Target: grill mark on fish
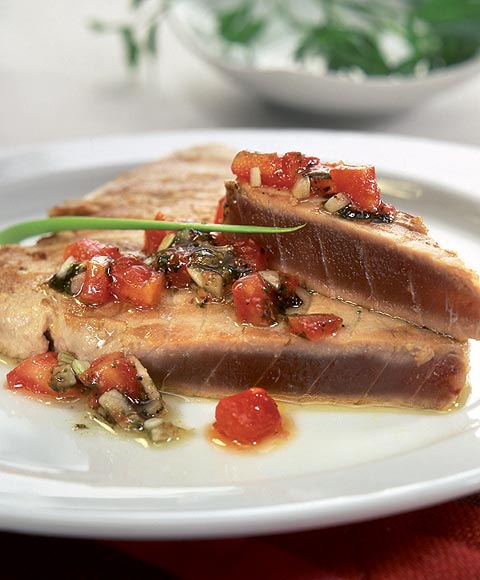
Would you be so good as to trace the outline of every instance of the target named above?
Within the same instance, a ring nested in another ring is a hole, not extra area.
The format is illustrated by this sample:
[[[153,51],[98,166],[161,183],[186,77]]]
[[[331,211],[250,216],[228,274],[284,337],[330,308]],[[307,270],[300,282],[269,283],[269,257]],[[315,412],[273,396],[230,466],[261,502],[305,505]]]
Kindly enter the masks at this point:
[[[208,375],[205,379],[203,383],[205,388],[209,385],[212,378],[216,372],[224,362],[228,354],[230,354],[230,349],[226,349],[228,350],[225,350],[222,356],[218,361],[213,367]]]
[[[288,253],[285,249],[283,236],[275,234],[274,238],[276,245],[278,249],[278,255],[279,269],[283,270],[285,266],[285,254]],[[281,227],[285,225],[278,220],[276,214],[272,208],[268,208],[268,213],[266,219],[262,219],[260,222],[270,224],[274,227]],[[262,236],[262,240],[266,240],[264,236]],[[260,244],[263,248],[264,243]]]
[[[325,280],[322,282],[328,293],[328,289],[331,288],[330,294],[333,298],[335,295],[333,288],[336,286],[333,284],[331,284],[331,277],[329,271],[323,246],[323,242],[319,231],[315,231],[314,233],[320,250],[320,254],[324,272]]]
[[[253,387],[257,387],[268,373],[273,370],[277,363],[280,359],[291,342],[290,336],[289,338],[288,336],[285,343],[278,352],[273,354],[270,364],[266,365],[264,370],[258,378],[253,385]]]
[[[423,310],[419,304],[418,305],[415,289],[412,278],[412,273],[411,269],[408,269],[408,280],[407,289],[411,295],[412,301],[412,309],[416,312],[419,319],[418,324],[421,326],[425,326],[423,312]]]
[[[374,388],[378,383],[381,377],[386,374],[387,368],[391,365],[393,358],[393,353],[390,353],[390,357],[386,362],[383,367],[379,372],[374,380],[363,395],[356,400],[356,405],[363,401],[367,402],[369,394],[373,391]]]
[[[451,334],[452,330],[458,319],[458,317],[452,308],[449,303],[448,296],[446,296],[445,299],[445,311],[448,315],[449,322],[448,329],[449,334]]]
[[[369,289],[369,295],[368,299],[371,300],[375,299],[376,293],[375,293],[373,281],[369,273],[370,269],[370,265],[369,260],[366,259],[365,254],[365,248],[364,244],[360,241],[356,249],[357,249],[360,262],[365,265],[364,269],[364,273]]]
[[[177,363],[170,367],[162,378],[160,390],[167,391],[171,389],[173,387],[175,387],[175,384],[171,386],[168,385],[168,381],[170,377],[174,374],[175,370],[178,366],[178,361]]]
[[[243,335],[245,331],[245,327],[241,327],[240,333],[234,335],[233,340],[231,336],[227,347],[223,351],[223,355],[218,362],[214,369],[209,373],[208,377],[208,381],[209,382],[205,381],[205,385],[210,387],[211,386],[218,388],[218,387],[221,382],[216,377],[218,374],[221,378],[222,373],[221,372],[222,367],[226,364],[231,353],[237,349],[239,344],[243,341]]]
[[[259,374],[255,376],[255,374],[252,374],[252,376],[251,383],[254,385],[258,384],[260,380],[264,379],[267,373],[264,369],[262,369],[261,365],[258,365],[259,369]],[[282,344],[280,352],[276,362],[281,359],[284,352],[285,352],[286,346],[285,344]],[[271,366],[270,370],[277,368],[277,367],[278,366],[275,365]],[[276,374],[278,380],[281,378],[277,372]],[[271,352],[269,354],[271,357]],[[277,347],[278,349],[278,344]]]
[[[431,367],[429,371],[424,377],[420,384],[417,387],[415,391],[411,397],[410,396],[410,400],[413,404],[419,393],[420,393],[424,386],[430,379],[438,365],[438,362],[434,361],[433,361],[431,365],[430,364]]]
[[[195,315],[193,317],[189,317],[189,331],[192,337],[195,336],[195,341],[200,343],[205,342],[205,335],[209,336],[208,329],[206,330],[207,323],[208,309],[211,305],[207,305],[205,308],[195,307],[193,311]],[[187,343],[187,350],[182,350],[182,352],[175,355],[175,365],[168,370],[164,380],[162,381],[163,385],[167,385],[167,380],[172,376],[175,378],[175,374],[177,370],[182,368],[183,363],[189,358],[190,354]],[[175,312],[170,316],[168,317],[169,325],[166,334],[175,338],[176,332],[176,321],[174,320]],[[168,388],[175,390],[176,385],[176,381],[174,380],[172,385]],[[201,383],[205,389],[205,386],[209,383],[204,379]],[[170,358],[172,355],[169,351],[166,355]],[[201,372],[197,378],[200,384]],[[194,320],[197,324],[197,326],[191,325]],[[189,341],[193,341],[191,337]],[[213,373],[210,371],[209,375]],[[180,375],[182,372],[180,369]]]
[[[338,358],[339,354],[337,354],[324,368],[320,374],[316,377],[312,383],[311,383],[306,392],[307,396],[311,396],[314,391],[315,388],[325,374],[336,362]]]

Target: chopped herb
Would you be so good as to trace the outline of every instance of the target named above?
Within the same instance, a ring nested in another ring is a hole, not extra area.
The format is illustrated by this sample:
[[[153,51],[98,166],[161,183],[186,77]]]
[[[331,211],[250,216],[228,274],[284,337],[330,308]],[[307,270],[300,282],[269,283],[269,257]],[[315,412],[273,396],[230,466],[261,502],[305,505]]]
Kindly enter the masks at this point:
[[[394,215],[380,212],[374,213],[362,210],[352,207],[352,205],[347,205],[347,206],[337,211],[336,213],[343,218],[348,219],[368,220],[381,222],[384,223],[390,223],[394,220]]]
[[[314,179],[329,180],[331,179],[331,175],[329,172],[325,171],[313,171],[305,173],[307,176]]]

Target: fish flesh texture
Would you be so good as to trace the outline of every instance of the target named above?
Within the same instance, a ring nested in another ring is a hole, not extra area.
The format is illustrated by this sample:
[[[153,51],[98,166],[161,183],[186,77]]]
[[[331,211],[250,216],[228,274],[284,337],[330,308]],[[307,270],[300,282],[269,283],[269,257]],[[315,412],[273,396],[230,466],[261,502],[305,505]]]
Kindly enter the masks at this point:
[[[306,224],[301,230],[283,235],[269,236],[257,234],[250,236],[266,250],[271,267],[294,274],[307,286],[327,296],[340,298],[462,340],[480,339],[480,282],[476,273],[468,269],[454,252],[442,248],[429,236],[421,219],[399,211],[392,223],[346,219],[324,210],[320,201],[314,197],[296,203],[289,191],[251,186],[230,181],[226,185],[227,194],[225,223],[280,226],[284,227]]]

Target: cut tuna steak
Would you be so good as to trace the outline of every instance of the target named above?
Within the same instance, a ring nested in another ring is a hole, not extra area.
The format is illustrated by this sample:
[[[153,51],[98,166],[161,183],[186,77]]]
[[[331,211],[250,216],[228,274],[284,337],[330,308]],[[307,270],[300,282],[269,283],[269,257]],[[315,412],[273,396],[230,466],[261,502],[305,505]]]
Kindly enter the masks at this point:
[[[61,265],[64,246],[80,235],[65,233],[42,240],[33,247],[9,246],[0,248],[0,351],[13,358],[25,358],[51,348],[73,352],[77,357],[91,360],[103,353],[121,350],[138,356],[163,389],[185,394],[216,397],[251,386],[262,386],[278,397],[298,401],[313,401],[355,404],[373,404],[442,409],[453,405],[465,385],[468,366],[468,344],[411,325],[401,320],[364,310],[337,300],[315,294],[310,307],[310,312],[330,312],[343,318],[344,326],[336,336],[313,342],[291,334],[283,322],[271,328],[257,328],[236,323],[232,305],[224,303],[200,307],[189,290],[168,291],[158,309],[142,310],[114,303],[101,307],[88,307],[49,288],[45,283]],[[82,200],[72,200],[51,210],[52,215],[75,214],[152,218],[159,209],[170,219],[212,220],[232,155],[226,147],[207,146],[183,151],[123,175]],[[144,235],[138,232],[82,232],[80,237],[91,237],[119,246],[122,251],[140,252]],[[296,272],[293,258],[285,259],[285,239],[278,237],[279,257],[270,249],[272,257]],[[270,209],[254,214],[255,219],[278,219],[279,225],[291,218],[291,211],[277,214]],[[302,245],[301,238],[288,238],[297,241],[296,253],[312,258],[308,243]],[[358,272],[354,258],[359,254],[351,250],[352,278]],[[305,266],[307,281],[318,274]],[[333,262],[326,265],[330,276],[335,267]],[[230,195],[239,195],[231,184]]]
[[[11,356],[23,358],[50,348],[74,353],[80,359],[92,360],[106,352],[122,351],[137,356],[157,381],[162,390],[188,395],[217,397],[253,386],[260,386],[276,397],[299,402],[323,402],[445,409],[454,404],[465,385],[468,366],[468,349],[466,344],[413,326],[403,321],[371,312],[324,296],[314,295],[309,312],[331,312],[343,318],[343,326],[335,336],[313,342],[291,334],[283,321],[275,327],[261,328],[237,324],[232,304],[212,303],[200,307],[191,290],[168,291],[159,308],[141,310],[117,303],[95,308],[83,305],[73,298],[54,291],[43,283],[59,268],[64,245],[73,239],[71,235],[63,234],[41,242],[35,248],[5,247],[0,250],[0,265],[3,275],[0,281],[1,350]],[[114,233],[103,233],[97,237],[108,243],[115,243]]]
[[[428,236],[421,220],[399,211],[393,223],[379,223],[346,219],[325,211],[317,197],[296,202],[289,191],[251,186],[230,181],[226,183],[227,199],[225,223],[242,224],[288,226],[306,224],[303,229],[289,234],[274,236],[257,235],[251,237],[265,248],[271,267],[296,275],[309,287],[327,296],[340,298],[454,337],[460,340],[471,338],[480,339],[480,285],[477,274],[467,269],[455,253],[442,248]]]

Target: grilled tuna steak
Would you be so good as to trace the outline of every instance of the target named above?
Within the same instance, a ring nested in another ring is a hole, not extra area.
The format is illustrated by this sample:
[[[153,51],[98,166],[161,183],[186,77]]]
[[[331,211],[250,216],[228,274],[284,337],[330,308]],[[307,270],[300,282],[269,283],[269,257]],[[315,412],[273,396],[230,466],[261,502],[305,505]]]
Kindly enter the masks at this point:
[[[234,153],[227,146],[207,145],[189,148],[164,157],[154,162],[143,165],[114,179],[83,198],[67,200],[64,204],[51,208],[49,216],[72,215],[123,217],[143,219],[153,219],[158,209],[167,217],[190,220],[211,222],[219,199],[224,195],[224,180],[231,176],[229,166]]]
[[[226,183],[227,199],[226,223],[285,226],[308,224],[302,230],[283,236],[252,236],[266,251],[272,267],[297,275],[309,287],[327,296],[340,298],[454,337],[461,341],[470,338],[480,339],[480,285],[477,274],[467,269],[455,253],[443,249],[429,237],[421,220],[399,211],[393,223],[380,223],[343,219],[324,210],[316,197],[296,203],[289,191],[251,186],[230,181]]]
[[[0,249],[0,351],[13,358],[24,358],[51,349],[73,352],[78,358],[92,360],[101,354],[120,350],[137,356],[163,389],[180,393],[215,397],[255,385],[262,386],[276,396],[297,401],[318,401],[355,404],[374,404],[443,409],[454,403],[465,384],[468,367],[468,344],[410,325],[401,320],[375,313],[320,295],[314,295],[309,312],[330,312],[343,318],[344,327],[335,335],[315,343],[291,334],[283,321],[273,327],[259,328],[237,323],[232,305],[227,302],[210,303],[200,308],[191,290],[168,291],[158,307],[142,310],[115,302],[99,307],[85,306],[74,298],[54,291],[46,283],[62,264],[64,247],[78,236],[74,233],[64,233],[41,240],[33,247],[7,246]],[[172,219],[211,220],[223,188],[232,152],[225,148],[197,147],[165,158],[119,177],[82,200],[72,200],[52,210],[51,215],[76,214],[151,218],[159,209]],[[122,251],[140,253],[144,236],[137,232],[82,232],[81,237],[90,237],[118,246]],[[284,241],[278,239],[282,254]]]
[[[43,241],[34,248],[8,247],[0,249],[0,268],[4,274],[1,279],[0,349],[8,355],[23,358],[50,348],[73,353],[80,359],[93,360],[102,353],[120,351],[138,356],[162,390],[191,395],[218,397],[250,386],[261,386],[277,397],[302,402],[330,402],[352,404],[372,404],[441,409],[452,406],[465,384],[468,362],[466,344],[413,326],[405,322],[318,295],[313,296],[309,312],[332,312],[342,317],[344,326],[335,336],[312,342],[290,333],[283,322],[274,327],[260,328],[236,323],[233,305],[226,303],[210,303],[200,308],[191,290],[168,291],[158,308],[141,310],[116,302],[97,308],[83,305],[75,299],[52,290],[44,283],[61,264],[64,245],[72,240],[72,235],[62,234]],[[96,238],[111,243],[115,241],[113,233],[103,233]]]

